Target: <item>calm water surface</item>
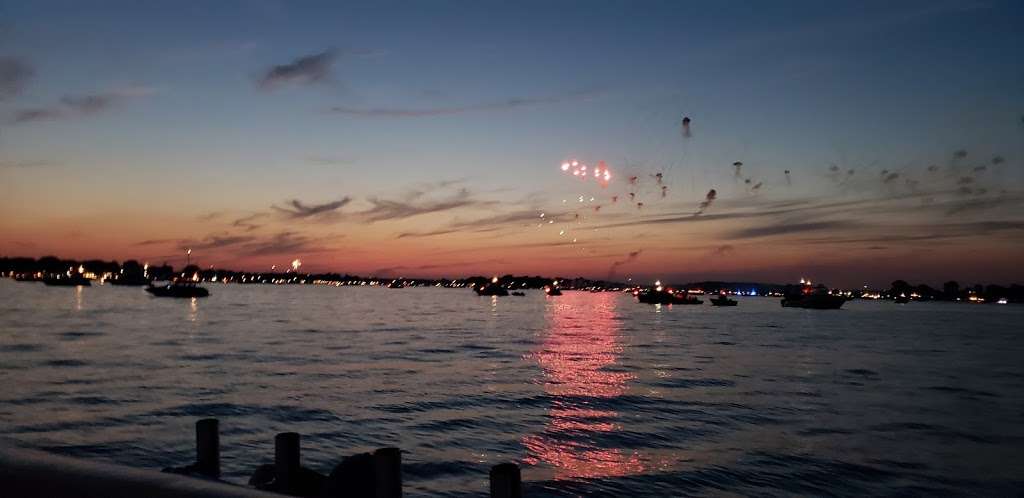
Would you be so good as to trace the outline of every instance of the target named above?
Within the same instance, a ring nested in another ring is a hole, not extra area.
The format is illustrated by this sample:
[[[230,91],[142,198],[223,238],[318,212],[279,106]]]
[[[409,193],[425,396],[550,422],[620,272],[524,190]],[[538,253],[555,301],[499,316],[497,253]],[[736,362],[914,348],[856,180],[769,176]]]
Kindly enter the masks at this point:
[[[1024,483],[1024,307],[921,303],[852,302],[836,312],[783,309],[774,298],[746,298],[732,310],[703,306],[651,307],[624,295],[568,292],[554,299],[535,291],[522,298],[478,298],[466,289],[402,289],[211,285],[212,297],[197,301],[151,298],[140,288],[53,288],[2,279],[0,291],[0,435],[37,448],[152,468],[190,463],[194,456],[193,422],[202,417],[221,418],[223,467],[228,480],[244,483],[257,464],[272,461],[274,433],[302,432],[304,464],[326,473],[343,456],[384,446],[402,447],[408,495],[478,496],[486,493],[488,467],[506,461],[519,461],[531,496],[749,494],[1019,494]]]

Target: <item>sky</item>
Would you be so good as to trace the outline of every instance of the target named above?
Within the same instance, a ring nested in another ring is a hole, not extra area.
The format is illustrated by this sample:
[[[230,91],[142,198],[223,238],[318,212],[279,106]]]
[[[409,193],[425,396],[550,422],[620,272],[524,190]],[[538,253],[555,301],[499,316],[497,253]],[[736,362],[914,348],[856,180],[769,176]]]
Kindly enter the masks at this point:
[[[186,247],[200,265],[260,271],[301,258],[304,270],[407,277],[513,274],[680,281],[708,279],[786,282],[807,278],[838,286],[883,285],[897,278],[918,282],[1023,282],[1024,184],[1024,5],[1019,2],[469,2],[369,3],[254,1],[186,2],[0,2],[0,255],[114,259],[182,265]],[[585,181],[560,167],[573,160],[590,167]],[[595,167],[608,168],[609,180],[589,176]]]

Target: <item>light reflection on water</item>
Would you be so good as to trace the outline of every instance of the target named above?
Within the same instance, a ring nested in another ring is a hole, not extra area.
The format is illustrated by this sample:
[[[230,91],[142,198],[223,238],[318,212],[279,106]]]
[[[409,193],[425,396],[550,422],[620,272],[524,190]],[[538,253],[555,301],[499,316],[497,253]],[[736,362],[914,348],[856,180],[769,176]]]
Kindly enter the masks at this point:
[[[615,398],[626,392],[628,382],[636,377],[632,373],[613,371],[622,349],[619,339],[619,318],[616,312],[617,295],[600,294],[593,297],[584,309],[557,302],[548,306],[547,327],[541,347],[533,356],[543,369],[545,391],[552,396],[552,405],[548,412],[549,420],[542,434],[525,436],[523,441],[530,453],[524,462],[532,464],[544,462],[555,467],[555,479],[615,477],[641,473],[645,470],[638,455],[621,448],[602,447],[595,433],[608,433],[622,429],[616,411],[590,408],[587,401],[588,397]]]
[[[782,308],[775,299],[751,298],[730,309],[638,305],[631,296],[569,292],[554,298],[533,290],[524,297],[477,297],[469,290],[210,285],[211,297],[192,301],[154,298],[140,288],[103,286],[76,289],[0,281],[0,434],[39,448],[148,468],[188,464],[194,457],[192,423],[207,416],[221,418],[223,469],[227,480],[244,484],[256,464],[272,459],[273,433],[294,430],[303,434],[303,461],[324,473],[342,456],[383,446],[401,446],[408,496],[480,496],[490,464],[521,461],[529,496],[729,494],[866,495],[901,493],[1011,495],[1022,487],[1024,464],[1017,456],[1024,441],[1024,343],[1020,336],[1024,306],[979,306],[933,303],[852,302],[836,313]]]

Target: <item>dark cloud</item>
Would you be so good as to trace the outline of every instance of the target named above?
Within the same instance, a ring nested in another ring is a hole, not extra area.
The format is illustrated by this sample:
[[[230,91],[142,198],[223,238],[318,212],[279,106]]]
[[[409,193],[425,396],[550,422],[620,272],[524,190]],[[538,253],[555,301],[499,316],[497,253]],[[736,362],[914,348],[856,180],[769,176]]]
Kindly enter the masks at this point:
[[[307,163],[323,166],[334,166],[349,165],[356,162],[354,158],[337,156],[307,156],[305,159]]]
[[[964,149],[960,149],[953,152],[953,157],[956,159],[962,159],[967,158],[968,154],[967,150]]]
[[[334,220],[338,210],[351,202],[351,198],[346,196],[338,200],[321,204],[312,204],[308,205],[297,199],[292,200],[287,202],[283,208],[275,205],[271,206],[271,208],[291,220],[310,219],[320,221],[330,221]]]
[[[889,173],[883,172],[883,183],[887,184],[892,182],[900,177],[899,173],[892,172],[894,173]]]
[[[12,161],[0,160],[0,168],[7,169],[29,169],[51,167],[56,165],[56,163],[41,160],[19,161]]]
[[[972,238],[1024,231],[1024,221],[986,221],[988,222],[949,223],[918,225],[900,225],[876,227],[872,227],[872,233],[857,237],[828,237],[801,239],[800,244],[821,244],[825,245],[840,244],[889,243],[900,242],[927,242],[960,238]]]
[[[304,235],[286,231],[245,244],[239,248],[241,254],[249,256],[260,256],[284,254],[291,255],[326,251],[331,250],[321,244],[326,240],[322,238],[314,238]]]
[[[218,249],[237,245],[250,242],[256,240],[254,236],[234,235],[225,234],[221,235],[211,235],[201,240],[184,240],[178,241],[178,248],[182,250],[190,249],[197,250],[203,250]]]
[[[211,221],[221,217],[225,214],[223,211],[213,211],[196,216],[197,221]]]
[[[513,109],[587,99],[600,93],[593,91],[580,91],[559,96],[539,97],[523,97],[509,98],[501,101],[460,106],[418,109],[398,108],[357,108],[338,106],[331,108],[332,112],[345,115],[364,117],[403,118],[411,118],[461,114],[475,112],[511,110]]]
[[[17,96],[22,91],[34,74],[34,70],[30,64],[21,58],[11,57],[0,57],[0,102]]]
[[[539,211],[534,209],[520,210],[469,220],[456,220],[436,230],[424,232],[408,232],[399,234],[397,238],[418,237],[424,237],[462,232],[471,232],[475,233],[490,232],[516,226],[532,225],[540,222]],[[565,212],[546,212],[543,220],[558,220],[569,215]]]
[[[974,167],[972,171],[976,173],[978,173],[986,171],[989,168],[985,165],[981,165]]]
[[[1024,202],[1024,198],[1018,195],[1004,195],[988,198],[978,198],[959,200],[948,202],[936,207],[944,210],[945,214],[949,216],[967,213],[974,213],[988,211],[1000,208],[1006,206],[1018,206]]]
[[[338,54],[336,50],[330,49],[319,53],[300,57],[289,63],[274,66],[268,69],[258,82],[259,87],[266,90],[272,90],[287,84],[298,84],[305,85],[323,82],[330,78],[330,70]]]
[[[468,189],[462,188],[447,198],[434,200],[419,200],[424,195],[424,191],[415,191],[409,195],[409,200],[405,201],[374,198],[367,199],[373,206],[367,210],[357,213],[358,217],[366,222],[373,222],[403,219],[425,214],[442,212],[467,207],[492,205],[494,202],[475,199]]]
[[[268,213],[256,213],[233,220],[231,225],[238,228],[242,228],[248,231],[253,231],[263,226],[253,222],[256,220],[268,216]]]
[[[822,231],[828,231],[840,229],[846,230],[859,227],[858,223],[847,220],[837,220],[833,221],[806,222],[800,223],[783,223],[766,226],[760,226],[750,227],[732,231],[727,236],[727,238],[736,239],[766,237],[799,233]]]
[[[487,259],[489,260],[471,261],[463,261],[447,263],[437,263],[412,266],[400,265],[376,269],[373,273],[375,275],[388,275],[393,274],[398,271],[418,271],[440,269],[446,268],[463,267],[471,265],[490,264],[503,264],[506,262],[500,259]]]
[[[135,243],[135,245],[142,246],[153,245],[157,245],[171,243],[178,241],[175,239],[148,239]]]
[[[102,112],[129,98],[142,96],[150,93],[150,89],[142,88],[129,88],[105,93],[82,95],[70,95],[62,97],[56,104],[46,107],[22,109],[15,114],[14,123],[19,124],[37,121],[60,119],[91,115]]]
[[[431,231],[423,232],[407,232],[399,233],[395,238],[409,238],[428,237],[432,236],[443,235],[460,232],[462,230],[456,229],[449,228],[445,229],[439,229]]]
[[[998,156],[994,156],[991,160],[991,164],[996,165],[997,165],[1001,164],[1005,162],[1005,158],[997,155]]]

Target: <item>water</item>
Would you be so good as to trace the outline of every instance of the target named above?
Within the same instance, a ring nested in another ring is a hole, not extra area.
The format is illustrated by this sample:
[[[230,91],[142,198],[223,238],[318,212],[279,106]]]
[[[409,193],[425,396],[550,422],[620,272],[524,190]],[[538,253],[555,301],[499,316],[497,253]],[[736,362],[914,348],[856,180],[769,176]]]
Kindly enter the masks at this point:
[[[273,434],[284,431],[302,432],[304,464],[326,473],[341,456],[385,446],[402,447],[407,495],[477,496],[486,493],[489,466],[506,461],[520,461],[530,496],[748,494],[1017,494],[1024,488],[1024,327],[1024,307],[938,303],[849,302],[841,311],[782,309],[774,298],[744,298],[736,309],[705,306],[651,307],[624,295],[568,292],[554,299],[533,291],[525,297],[481,298],[464,289],[402,289],[211,285],[212,297],[197,301],[152,298],[136,287],[55,288],[1,280],[0,295],[0,435],[37,448],[151,468],[190,463],[194,455],[193,422],[202,417],[221,418],[223,468],[227,480],[244,483],[256,465],[272,460]]]

